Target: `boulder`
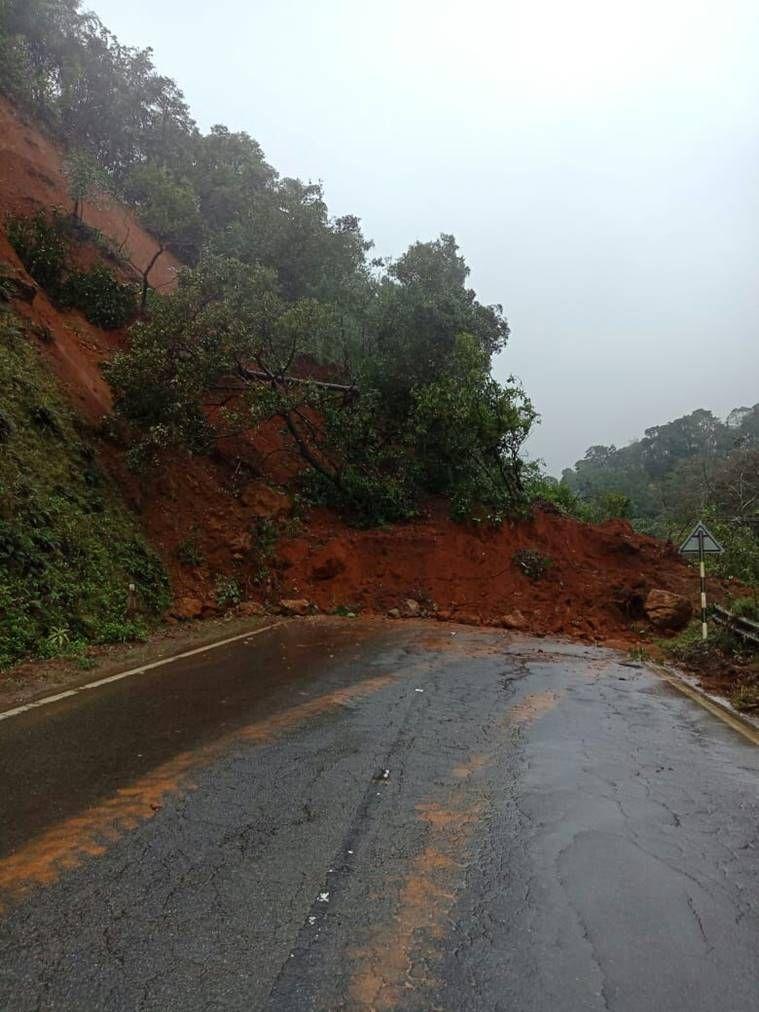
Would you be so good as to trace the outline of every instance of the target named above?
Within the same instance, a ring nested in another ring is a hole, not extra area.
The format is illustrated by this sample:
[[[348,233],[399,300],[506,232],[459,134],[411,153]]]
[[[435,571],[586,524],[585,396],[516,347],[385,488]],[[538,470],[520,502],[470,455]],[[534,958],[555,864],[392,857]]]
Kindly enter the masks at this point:
[[[477,626],[482,625],[482,618],[478,613],[464,611],[462,612],[456,612],[454,618],[457,623],[466,625]]]
[[[267,614],[266,608],[258,602],[254,601],[246,601],[242,603],[235,609],[237,614],[242,617],[253,617],[262,616]]]
[[[395,619],[401,619],[401,613],[398,608],[391,608],[387,614],[388,618]]]
[[[340,545],[329,545],[314,556],[312,566],[312,575],[315,580],[324,581],[330,580],[344,572],[347,566],[347,554],[345,548]]]
[[[421,613],[421,606],[417,600],[408,598],[403,601],[403,614],[407,617],[418,617]]]
[[[186,595],[177,599],[172,608],[171,615],[175,618],[183,621],[193,619],[198,617],[203,613],[205,605],[201,599],[193,595]]]
[[[651,623],[658,628],[675,630],[680,629],[687,625],[692,616],[693,610],[690,601],[681,595],[662,589],[653,589],[648,594],[644,603],[644,612]]]
[[[308,615],[312,609],[311,602],[307,599],[304,598],[300,599],[284,599],[279,602],[281,610],[286,614],[300,616]]]
[[[521,630],[526,628],[528,624],[527,620],[521,611],[517,609],[503,616],[500,623],[503,628],[514,630]]]

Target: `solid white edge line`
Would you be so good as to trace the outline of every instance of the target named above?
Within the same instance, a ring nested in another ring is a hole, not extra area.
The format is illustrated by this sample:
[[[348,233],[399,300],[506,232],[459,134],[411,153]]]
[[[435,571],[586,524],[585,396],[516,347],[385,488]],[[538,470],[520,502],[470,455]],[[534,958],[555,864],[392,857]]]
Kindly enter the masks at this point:
[[[29,711],[107,684],[169,664],[175,661],[213,650],[231,643],[258,635],[281,626],[283,622],[278,622],[231,637],[143,665],[37,700],[0,713],[0,721],[16,716]]]

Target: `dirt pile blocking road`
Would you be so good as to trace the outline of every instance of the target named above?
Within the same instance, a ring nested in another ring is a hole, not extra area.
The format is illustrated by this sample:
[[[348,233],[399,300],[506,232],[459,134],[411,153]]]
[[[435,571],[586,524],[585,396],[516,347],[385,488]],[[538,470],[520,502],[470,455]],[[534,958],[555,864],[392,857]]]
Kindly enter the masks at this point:
[[[692,598],[696,586],[693,571],[680,560],[672,546],[635,533],[624,520],[594,526],[538,509],[531,520],[508,522],[498,529],[456,524],[440,515],[389,530],[347,532],[324,517],[310,525],[308,535],[283,544],[277,556],[283,596],[307,596],[323,611],[338,608],[385,612],[397,609],[402,616],[408,609],[407,598],[418,603],[423,614],[470,624],[522,625],[531,631],[571,635],[593,640],[627,636],[646,625],[643,604],[651,588],[661,588]],[[525,558],[544,562],[531,575]]]
[[[693,569],[682,562],[673,546],[634,532],[625,520],[590,526],[539,507],[529,520],[507,522],[501,528],[455,523],[446,516],[445,504],[432,504],[425,519],[391,527],[369,530],[352,529],[326,510],[311,510],[293,519],[291,498],[258,478],[230,491],[228,464],[190,459],[172,462],[143,495],[142,510],[150,539],[167,561],[175,590],[175,614],[185,619],[219,614],[218,574],[231,581],[243,597],[276,612],[282,600],[305,598],[321,611],[422,614],[469,624],[491,624],[530,631],[568,635],[595,641],[635,639],[638,631],[653,630],[644,613],[644,603],[651,589],[665,589],[695,601],[698,584]],[[729,584],[714,580],[709,589],[715,599],[726,595]]]

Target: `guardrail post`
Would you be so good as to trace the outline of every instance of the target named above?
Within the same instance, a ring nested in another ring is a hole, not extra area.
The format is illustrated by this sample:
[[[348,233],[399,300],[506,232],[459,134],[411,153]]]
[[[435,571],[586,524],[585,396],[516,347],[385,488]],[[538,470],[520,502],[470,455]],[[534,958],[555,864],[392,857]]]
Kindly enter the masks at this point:
[[[706,641],[708,637],[708,631],[706,613],[706,599],[705,566],[704,537],[703,531],[699,531],[698,537],[699,551],[700,583],[701,613],[702,635],[702,640]]]

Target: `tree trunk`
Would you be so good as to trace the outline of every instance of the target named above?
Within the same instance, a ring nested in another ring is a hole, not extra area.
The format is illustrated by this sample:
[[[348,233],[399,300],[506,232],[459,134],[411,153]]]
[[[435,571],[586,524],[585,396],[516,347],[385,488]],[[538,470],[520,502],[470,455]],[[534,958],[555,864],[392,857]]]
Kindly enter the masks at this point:
[[[144,313],[147,301],[149,287],[149,275],[155,264],[159,258],[165,251],[164,247],[161,245],[143,272],[142,277],[143,282],[141,300],[141,311]]]
[[[335,485],[339,490],[342,486],[338,472],[330,470],[320,461],[310,448],[306,439],[300,432],[291,412],[285,411],[280,414],[283,419],[304,460],[316,471]]]

